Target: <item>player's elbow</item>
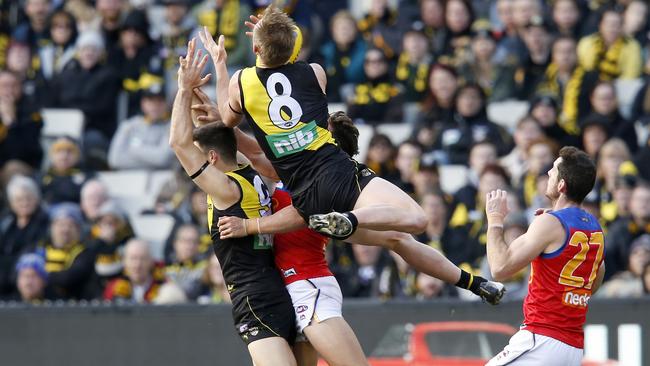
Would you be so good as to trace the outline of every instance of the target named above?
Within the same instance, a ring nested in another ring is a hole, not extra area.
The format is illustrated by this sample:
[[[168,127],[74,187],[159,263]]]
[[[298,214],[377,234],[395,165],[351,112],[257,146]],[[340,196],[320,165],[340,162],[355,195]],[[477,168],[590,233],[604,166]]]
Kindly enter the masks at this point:
[[[511,271],[508,271],[505,267],[501,266],[490,266],[490,269],[491,275],[494,281],[496,281],[500,282],[508,280],[512,275]]]

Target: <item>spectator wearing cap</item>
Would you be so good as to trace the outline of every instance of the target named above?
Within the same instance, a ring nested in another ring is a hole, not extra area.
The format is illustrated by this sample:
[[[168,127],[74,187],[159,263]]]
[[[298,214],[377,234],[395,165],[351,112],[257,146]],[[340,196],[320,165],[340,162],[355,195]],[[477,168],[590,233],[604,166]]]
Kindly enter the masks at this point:
[[[630,218],[625,220],[620,220],[611,225],[607,233],[606,240],[605,261],[607,270],[605,277],[606,280],[610,278],[617,273],[624,271],[627,267],[631,244],[635,239],[645,234],[650,234],[650,184],[643,182],[639,182],[632,192],[629,209],[630,213]]]
[[[40,60],[41,71],[45,79],[50,80],[62,72],[67,63],[74,58],[76,50],[75,46],[78,34],[77,30],[76,21],[72,14],[63,10],[58,10],[49,18],[49,31],[51,35],[52,42],[45,46],[39,48],[38,52],[38,56]]]
[[[619,78],[624,79],[637,79],[641,74],[642,57],[639,43],[634,39],[629,37],[624,34],[622,14],[612,9],[607,9],[602,14],[599,23],[598,32],[583,38],[579,42],[577,51],[579,64],[587,71],[598,71],[601,79],[610,80]]]
[[[153,302],[157,297],[161,286],[165,283],[164,276],[164,272],[154,261],[150,253],[149,244],[145,241],[138,239],[131,239],[126,244],[124,250],[123,264],[124,270],[122,275],[108,283],[103,293],[104,300],[120,302],[149,303]]]
[[[51,0],[25,0],[24,11],[28,19],[17,27],[12,34],[12,38],[28,44],[30,48],[34,51],[50,42],[50,37],[47,20],[51,10]]]
[[[580,142],[577,136],[569,133],[565,128],[559,124],[560,114],[558,103],[556,99],[549,95],[538,95],[530,101],[529,115],[533,117],[538,123],[544,135],[558,143],[561,146],[580,146]]]
[[[157,84],[144,91],[140,102],[143,113],[135,116],[121,123],[111,143],[109,151],[109,165],[114,169],[170,169],[175,160],[173,152],[169,146],[169,113],[165,98],[163,85]]]
[[[45,268],[49,275],[49,284],[56,296],[66,299],[82,299],[86,297],[86,287],[93,270],[94,252],[81,242],[81,230],[83,219],[78,205],[70,203],[62,203],[50,208],[50,234],[48,238],[39,244],[38,251],[43,253],[45,260]]]
[[[41,304],[47,300],[53,299],[53,294],[50,294],[47,286],[48,282],[48,274],[45,268],[45,262],[42,256],[32,253],[21,255],[16,265],[16,286],[18,293],[17,299],[22,302],[34,305]]]
[[[160,34],[161,56],[164,60],[165,84],[168,89],[167,95],[176,95],[177,72],[179,65],[178,61],[180,56],[185,55],[188,42],[191,37],[191,33],[196,26],[195,19],[188,15],[190,0],[162,0],[165,11],[165,22],[161,24]]]
[[[119,45],[109,52],[108,60],[110,65],[121,65],[117,70],[122,90],[127,93],[126,116],[131,117],[141,113],[140,106],[140,101],[143,91],[148,89],[157,84],[162,84],[164,80],[164,66],[159,47],[151,38],[149,34],[149,23],[146,13],[140,10],[133,10],[128,13],[121,26],[119,34]]]
[[[439,151],[443,163],[450,164],[467,164],[471,146],[476,143],[484,141],[492,141],[497,147],[500,157],[510,150],[510,137],[505,130],[488,119],[486,108],[487,101],[485,93],[479,85],[468,83],[458,89],[455,98],[455,112],[451,121],[441,124],[434,146],[435,150]]]
[[[467,82],[477,83],[485,90],[488,95],[492,95],[496,73],[496,66],[493,60],[494,53],[496,49],[496,42],[492,33],[490,22],[484,19],[478,19],[472,26],[473,34],[471,44],[471,52],[468,59],[465,60],[458,65],[458,71],[462,78]]]
[[[34,250],[37,243],[46,237],[49,218],[47,214],[42,208],[40,192],[36,183],[30,178],[16,174],[7,185],[7,199],[9,203],[9,211],[0,216],[0,298],[6,297],[14,291],[13,269],[20,254]]]
[[[80,158],[80,150],[76,142],[72,139],[68,137],[60,137],[50,146],[49,153],[49,159],[50,165],[46,172],[39,175],[38,180],[41,186],[41,190],[43,194],[43,200],[49,204],[54,204],[64,202],[80,203],[80,193],[83,183],[89,178],[88,174],[79,169]]]
[[[534,17],[520,33],[526,50],[526,56],[520,57],[515,61],[514,59],[504,63],[498,68],[495,84],[495,91],[493,95],[493,100],[501,100],[511,98],[515,98],[521,100],[529,100],[534,94],[537,89],[538,85],[542,80],[545,72],[551,60],[550,53],[551,38],[548,29],[547,25],[541,17]]]
[[[348,116],[354,120],[360,120],[369,124],[394,123],[402,121],[403,105],[403,92],[401,88],[392,78],[390,74],[388,61],[380,49],[368,49],[364,59],[364,71],[367,81],[353,85],[353,93],[349,97],[347,101],[348,106],[347,111]]]
[[[40,168],[43,153],[40,143],[40,134],[42,127],[42,117],[38,108],[27,98],[23,95],[20,78],[12,72],[0,70],[0,172],[5,174],[11,165],[20,165],[27,171]]]
[[[116,102],[119,84],[117,76],[111,67],[104,63],[105,50],[104,41],[98,32],[87,31],[80,34],[77,40],[77,54],[75,59],[69,62],[59,76],[55,78],[53,83],[54,107],[79,109],[83,112],[85,119],[83,142],[84,149],[83,154],[86,160],[87,166],[96,169],[105,167],[106,155],[109,142],[116,128]]]
[[[650,264],[650,234],[644,234],[637,238],[631,243],[627,263],[627,269],[612,276],[602,287],[598,294],[600,296],[610,298],[621,298],[640,297],[645,295],[644,284],[644,274],[645,270]]]
[[[102,204],[93,223],[90,235],[91,246],[95,253],[94,273],[90,282],[89,291],[93,298],[101,296],[103,290],[110,281],[118,277],[123,272],[123,260],[122,256],[126,242],[134,237],[133,231],[124,212],[120,209],[114,201],[107,201]]]
[[[590,97],[591,108],[591,112],[587,117],[599,117],[607,124],[610,135],[621,138],[626,144],[629,150],[634,153],[638,150],[638,145],[636,131],[633,122],[625,119],[619,112],[616,89],[612,82],[599,82],[593,90]]]
[[[406,32],[403,37],[402,44],[402,52],[399,54],[395,71],[395,79],[401,84],[404,91],[404,99],[408,102],[421,102],[425,95],[427,90],[427,80],[432,59],[428,49],[428,43],[425,34],[419,30],[413,29]]]
[[[358,22],[358,26],[359,30],[366,41],[371,47],[379,49],[387,60],[393,60],[396,56],[400,45],[401,35],[399,13],[396,9],[392,8],[387,0],[375,0],[370,3],[369,11]]]
[[[246,66],[251,58],[251,43],[245,33],[244,21],[248,21],[249,14],[259,14],[252,11],[247,2],[236,0],[223,0],[219,1],[204,2],[196,12],[199,25],[207,27],[209,32],[215,39],[222,35],[225,37],[224,46],[228,55],[226,63],[229,70],[235,70]]]
[[[353,83],[359,83],[363,81],[364,58],[367,48],[367,44],[359,34],[356,21],[352,14],[346,10],[341,10],[332,17],[330,24],[330,31],[332,35],[332,40],[323,45],[320,50],[323,58],[324,67],[327,73],[328,80],[327,87],[327,97],[330,102],[341,102],[342,98],[340,89],[343,85]]]
[[[531,144],[537,140],[541,139],[544,135],[539,123],[532,115],[526,115],[517,122],[513,136],[515,146],[511,152],[506,156],[500,159],[500,163],[508,172],[511,178],[514,187],[518,187],[522,177],[528,168],[528,151]]]
[[[166,278],[180,286],[188,298],[195,299],[200,295],[201,289],[201,279],[208,264],[207,259],[200,252],[200,234],[198,229],[195,225],[189,224],[184,224],[177,229],[174,242],[174,260],[167,262],[165,269]]]

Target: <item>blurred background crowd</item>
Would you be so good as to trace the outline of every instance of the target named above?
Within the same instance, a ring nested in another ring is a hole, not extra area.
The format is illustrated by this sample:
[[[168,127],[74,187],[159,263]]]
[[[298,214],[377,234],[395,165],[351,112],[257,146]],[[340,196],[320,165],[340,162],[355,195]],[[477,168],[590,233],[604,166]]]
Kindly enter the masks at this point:
[[[599,217],[606,232],[606,282],[598,297],[639,297],[650,292],[650,8],[643,0],[378,0],[353,1],[275,0],[302,28],[305,41],[300,59],[322,64],[328,74],[329,111],[345,110],[362,131],[360,160],[418,200],[430,220],[419,240],[442,251],[452,262],[471,272],[489,276],[485,259],[486,247],[485,193],[497,188],[511,192],[505,233],[508,243],[525,231],[537,208],[551,205],[544,193],[550,167],[562,145],[580,146],[597,161],[599,178],[583,206]],[[168,145],[170,104],[175,94],[178,57],[202,25],[215,36],[224,35],[230,72],[254,63],[254,55],[242,22],[271,3],[267,0],[0,0],[0,301],[34,303],[93,300],[137,303],[228,302],[228,296],[207,229],[206,198],[182,171]],[[379,248],[332,242],[326,255],[346,297],[397,298],[471,298],[438,280],[414,271],[396,256]],[[524,270],[509,281],[508,298],[519,299],[526,295],[528,273]],[[75,115],[84,122],[72,134],[59,129]],[[213,85],[204,90],[214,97]]]

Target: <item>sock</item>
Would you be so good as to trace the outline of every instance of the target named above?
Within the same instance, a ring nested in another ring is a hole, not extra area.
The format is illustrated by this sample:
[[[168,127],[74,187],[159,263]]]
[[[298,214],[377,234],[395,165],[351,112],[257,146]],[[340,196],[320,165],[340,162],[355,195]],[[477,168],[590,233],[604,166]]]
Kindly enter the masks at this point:
[[[478,294],[480,284],[487,281],[485,278],[479,276],[475,276],[461,269],[461,275],[459,281],[454,285],[456,286],[465,289],[469,290],[475,294]]]

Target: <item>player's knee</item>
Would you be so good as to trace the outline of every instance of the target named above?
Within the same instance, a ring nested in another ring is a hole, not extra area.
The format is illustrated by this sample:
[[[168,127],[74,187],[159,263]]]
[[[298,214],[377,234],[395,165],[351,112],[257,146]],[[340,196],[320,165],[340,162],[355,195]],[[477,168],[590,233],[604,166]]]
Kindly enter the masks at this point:
[[[404,245],[410,240],[412,240],[412,236],[410,234],[402,232],[398,232],[394,231],[395,232],[386,232],[387,238],[384,244],[384,248],[394,251],[399,251],[400,246]]]

